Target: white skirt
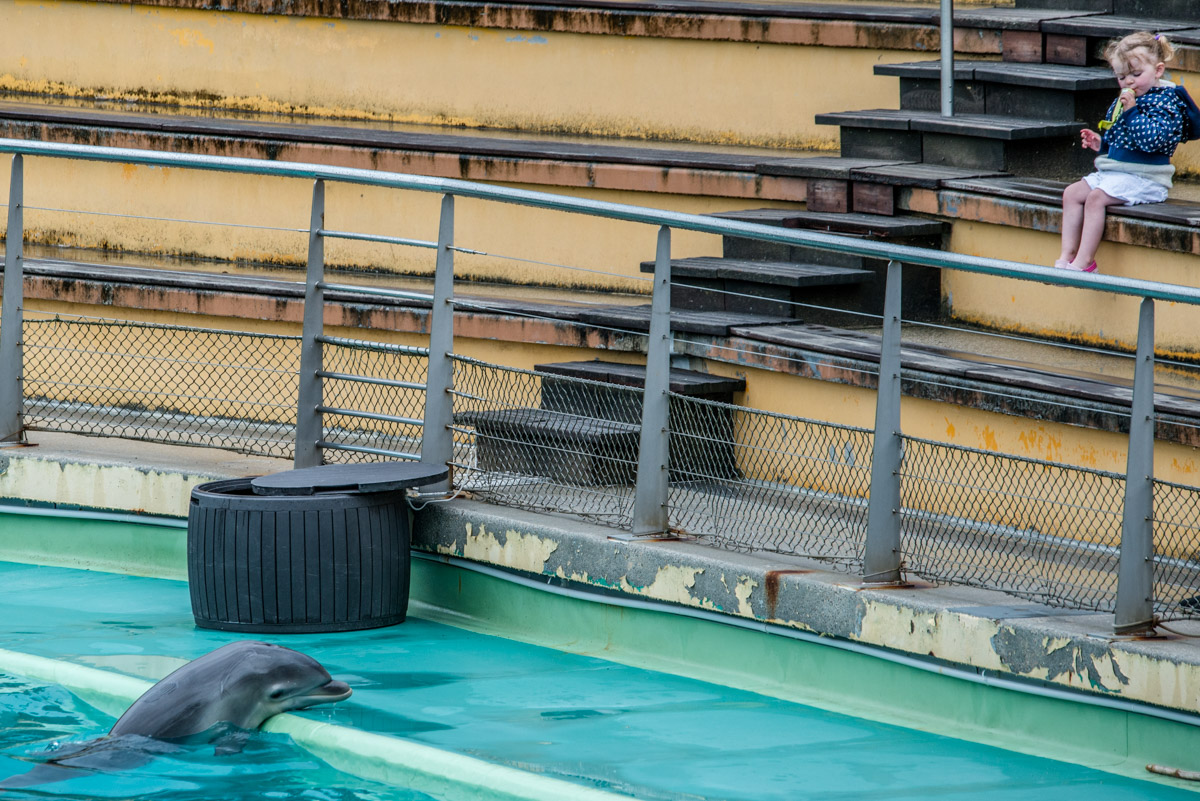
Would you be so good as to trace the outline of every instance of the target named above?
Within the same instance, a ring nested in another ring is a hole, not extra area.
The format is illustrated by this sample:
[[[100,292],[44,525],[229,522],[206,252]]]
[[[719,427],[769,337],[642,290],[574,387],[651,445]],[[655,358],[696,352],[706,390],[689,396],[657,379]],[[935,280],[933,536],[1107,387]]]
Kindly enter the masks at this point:
[[[1125,172],[1103,170],[1086,175],[1083,180],[1093,189],[1099,189],[1115,199],[1121,200],[1127,205],[1164,202],[1169,194],[1167,188],[1151,180]]]

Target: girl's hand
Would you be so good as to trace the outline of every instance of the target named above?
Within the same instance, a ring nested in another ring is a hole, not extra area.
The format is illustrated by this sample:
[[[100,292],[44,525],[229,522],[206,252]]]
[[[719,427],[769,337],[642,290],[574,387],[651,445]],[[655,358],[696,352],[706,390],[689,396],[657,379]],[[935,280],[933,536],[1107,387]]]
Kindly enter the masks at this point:
[[[1081,146],[1086,149],[1090,149],[1095,151],[1099,151],[1101,143],[1101,138],[1099,134],[1092,130],[1083,128],[1080,132],[1081,140]]]
[[[1125,111],[1127,111],[1131,108],[1136,105],[1137,100],[1134,90],[1131,88],[1126,88],[1121,90],[1118,99]]]

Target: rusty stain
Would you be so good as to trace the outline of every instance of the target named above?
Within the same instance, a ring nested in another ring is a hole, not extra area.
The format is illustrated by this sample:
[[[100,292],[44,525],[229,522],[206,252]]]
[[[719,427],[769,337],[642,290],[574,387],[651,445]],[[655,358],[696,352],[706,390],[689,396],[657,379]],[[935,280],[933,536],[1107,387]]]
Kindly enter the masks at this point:
[[[767,619],[775,619],[780,587],[781,576],[807,574],[812,570],[800,569],[788,569],[786,570],[770,570],[765,573],[764,587]]]

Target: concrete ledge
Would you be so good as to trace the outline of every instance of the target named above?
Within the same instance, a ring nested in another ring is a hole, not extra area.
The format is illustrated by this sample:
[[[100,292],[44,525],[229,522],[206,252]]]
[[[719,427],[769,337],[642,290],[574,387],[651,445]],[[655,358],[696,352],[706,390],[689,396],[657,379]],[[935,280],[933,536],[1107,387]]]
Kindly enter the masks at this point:
[[[611,541],[612,529],[463,500],[428,506],[417,514],[413,547],[526,574],[543,580],[579,586],[636,599],[652,600],[870,645],[963,668],[1154,705],[1192,714],[1200,712],[1200,646],[1189,640],[1118,641],[1104,633],[1111,630],[1111,615],[1071,613],[1021,601],[1001,593],[960,587],[923,587],[901,590],[863,589],[854,577],[832,572],[820,563],[774,555],[763,557],[717,550],[690,542]]]

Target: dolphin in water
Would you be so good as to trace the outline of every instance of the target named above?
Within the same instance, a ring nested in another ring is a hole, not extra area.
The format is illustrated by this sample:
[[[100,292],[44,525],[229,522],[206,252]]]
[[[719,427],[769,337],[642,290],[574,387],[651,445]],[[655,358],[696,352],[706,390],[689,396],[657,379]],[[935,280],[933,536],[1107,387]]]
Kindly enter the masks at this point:
[[[163,751],[164,742],[219,742],[219,750],[234,750],[224,743],[239,745],[237,734],[260,727],[270,717],[288,711],[345,700],[353,693],[347,683],[333,679],[317,661],[298,651],[258,641],[237,641],[187,663],[158,682],[132,704],[112,728],[107,736],[35,767],[31,772],[0,781],[0,790],[69,779],[81,770],[108,770],[132,767]]]

